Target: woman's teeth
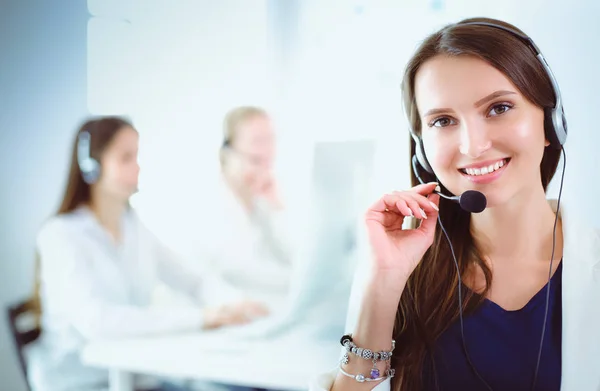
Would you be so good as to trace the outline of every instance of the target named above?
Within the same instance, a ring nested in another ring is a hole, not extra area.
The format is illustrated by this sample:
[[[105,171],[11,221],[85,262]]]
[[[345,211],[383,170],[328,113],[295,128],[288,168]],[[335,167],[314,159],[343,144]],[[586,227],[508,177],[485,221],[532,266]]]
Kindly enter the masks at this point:
[[[462,172],[467,174],[468,175],[474,176],[485,175],[493,172],[504,166],[506,163],[506,159],[504,159],[497,162],[486,167],[476,168],[471,168],[461,169]]]

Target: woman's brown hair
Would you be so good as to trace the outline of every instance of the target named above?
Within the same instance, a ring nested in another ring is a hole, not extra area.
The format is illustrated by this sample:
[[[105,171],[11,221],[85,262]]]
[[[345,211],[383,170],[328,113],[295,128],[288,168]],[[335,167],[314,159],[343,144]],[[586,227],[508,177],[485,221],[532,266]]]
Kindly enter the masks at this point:
[[[61,203],[56,214],[60,215],[71,212],[80,206],[89,203],[91,194],[90,185],[85,182],[79,167],[78,158],[78,143],[79,135],[83,132],[88,132],[90,136],[90,145],[89,156],[101,163],[101,156],[110,144],[119,131],[127,127],[133,127],[130,123],[123,118],[111,116],[89,119],[84,122],[79,128],[74,138],[71,155],[69,172],[66,186]],[[39,327],[42,310],[40,300],[40,255],[36,251],[35,260],[35,270],[34,291],[32,296],[27,305],[31,312],[36,315],[38,325]]]
[[[392,380],[392,390],[397,391],[417,391],[422,389],[425,363],[431,364],[434,375],[433,346],[439,336],[459,317],[458,298],[458,275],[449,246],[441,230],[437,228],[433,243],[409,279],[400,301],[397,314],[394,333],[397,347],[392,364],[397,374]],[[422,125],[415,97],[415,76],[424,63],[436,56],[472,56],[482,59],[508,77],[526,99],[546,111],[554,107],[556,99],[550,78],[530,47],[513,34],[490,26],[464,23],[475,22],[490,23],[503,26],[521,33],[517,28],[505,22],[487,18],[471,18],[445,27],[425,39],[407,65],[402,86],[404,104],[410,125],[416,134],[420,135]],[[492,285],[492,273],[475,244],[470,228],[470,214],[464,211],[455,203],[442,198],[440,202],[440,218],[453,244],[462,278],[469,269],[480,268],[485,276],[486,284],[484,291],[476,294],[465,288],[462,304],[466,314],[473,311],[482,301]],[[555,173],[560,157],[560,150],[549,147],[545,150],[540,167],[542,184],[545,191]],[[422,178],[426,181],[435,181],[435,176],[422,172]],[[410,138],[410,157],[415,154],[416,143]],[[419,183],[413,172],[411,180],[413,187]]]

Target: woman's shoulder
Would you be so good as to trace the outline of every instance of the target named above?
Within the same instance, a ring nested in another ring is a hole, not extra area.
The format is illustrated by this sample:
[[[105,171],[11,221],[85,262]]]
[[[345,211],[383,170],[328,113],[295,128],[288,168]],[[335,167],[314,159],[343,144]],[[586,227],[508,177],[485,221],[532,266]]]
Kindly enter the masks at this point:
[[[89,219],[85,211],[80,209],[78,209],[70,212],[53,215],[44,222],[38,232],[37,239],[38,243],[48,240],[54,240],[58,237],[63,237],[69,235],[75,234],[80,231]]]

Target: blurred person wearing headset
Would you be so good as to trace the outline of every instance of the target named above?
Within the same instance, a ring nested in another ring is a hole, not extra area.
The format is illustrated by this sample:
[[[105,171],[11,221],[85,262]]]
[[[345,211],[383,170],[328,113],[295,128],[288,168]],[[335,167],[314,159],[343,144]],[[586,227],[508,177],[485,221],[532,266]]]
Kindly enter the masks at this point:
[[[86,121],[78,131],[73,147],[70,171],[62,203],[57,214],[45,223],[37,238],[37,248],[39,260],[35,296],[39,303],[42,334],[28,354],[28,377],[33,391],[82,391],[107,389],[108,371],[88,367],[81,362],[80,354],[86,343],[94,340],[191,331],[243,324],[266,313],[266,308],[251,302],[240,302],[214,308],[203,306],[201,297],[202,279],[182,267],[177,256],[168,249],[145,227],[129,204],[130,197],[137,191],[139,170],[138,159],[138,133],[129,122],[117,117],[104,117]],[[193,303],[172,307],[152,307],[151,301],[154,288],[159,280],[190,297]],[[166,383],[149,387],[154,390],[170,390],[173,385]],[[148,389],[148,385],[138,382],[139,389]]]
[[[216,192],[210,192],[216,203],[209,202],[199,216],[206,226],[200,232],[202,238],[194,237],[194,243],[202,242],[201,249],[195,254],[212,278],[210,284],[207,280],[205,298],[214,304],[246,299],[264,303],[272,313],[283,307],[287,300],[293,262],[292,246],[289,240],[290,233],[284,206],[273,171],[275,155],[275,133],[271,119],[265,110],[257,107],[244,106],[232,109],[224,118],[224,137],[220,152],[221,175]]]

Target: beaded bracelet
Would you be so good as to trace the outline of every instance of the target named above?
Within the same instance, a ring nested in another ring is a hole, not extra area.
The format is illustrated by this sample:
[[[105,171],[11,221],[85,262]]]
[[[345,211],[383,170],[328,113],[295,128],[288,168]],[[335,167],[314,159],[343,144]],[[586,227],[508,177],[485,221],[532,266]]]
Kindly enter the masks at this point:
[[[371,379],[380,379],[380,372],[376,365],[378,361],[387,361],[387,367],[386,372],[394,371],[390,369],[390,362],[394,348],[395,350],[395,341],[392,339],[392,347],[390,351],[373,352],[372,350],[358,347],[353,341],[351,333],[342,337],[340,341],[341,344],[346,350],[340,362],[340,367],[349,363],[349,357],[348,353],[351,353],[363,359],[372,361],[373,365],[370,375],[371,375]]]
[[[374,352],[372,350],[358,347],[353,341],[352,334],[347,334],[342,337],[340,341],[341,345],[346,349],[346,357],[348,352],[366,360],[379,361],[387,361],[391,359],[393,350],[395,349],[395,342],[396,341],[392,340],[392,347],[390,351],[386,351]]]
[[[362,374],[353,375],[347,372],[343,369],[340,364],[339,370],[342,374],[355,380],[360,383],[367,382],[374,382],[383,380],[394,377],[395,371],[394,369],[390,369],[386,370],[386,375],[380,377],[378,372],[377,376],[373,376],[373,370],[370,378]]]

